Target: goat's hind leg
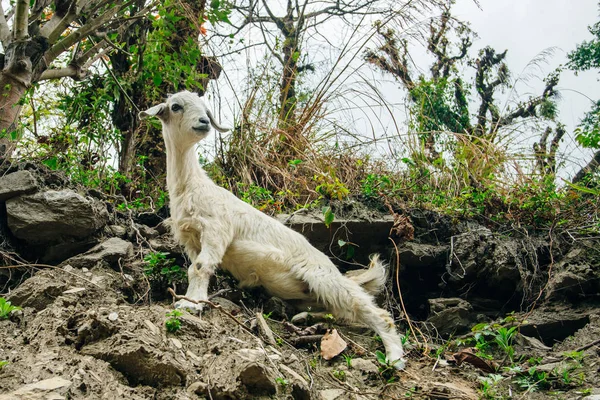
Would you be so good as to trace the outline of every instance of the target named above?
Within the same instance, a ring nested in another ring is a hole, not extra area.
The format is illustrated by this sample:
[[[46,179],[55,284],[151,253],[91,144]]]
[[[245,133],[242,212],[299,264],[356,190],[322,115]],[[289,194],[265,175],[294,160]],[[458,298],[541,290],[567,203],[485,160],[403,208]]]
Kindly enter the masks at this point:
[[[372,295],[368,294],[360,285],[335,271],[317,275],[309,273],[304,274],[303,279],[308,283],[311,290],[324,305],[337,317],[352,321],[362,322],[373,329],[381,338],[386,350],[386,358],[398,369],[403,369],[405,365],[404,353],[400,338],[396,331],[394,323],[389,312],[376,306]]]

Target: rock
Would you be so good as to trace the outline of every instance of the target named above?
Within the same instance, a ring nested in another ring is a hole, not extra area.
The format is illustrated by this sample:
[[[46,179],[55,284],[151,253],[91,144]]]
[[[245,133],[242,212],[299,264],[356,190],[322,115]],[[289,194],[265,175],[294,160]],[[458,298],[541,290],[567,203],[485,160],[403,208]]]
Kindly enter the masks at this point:
[[[186,390],[189,396],[190,395],[194,394],[206,396],[209,394],[208,386],[206,383],[202,382],[195,382],[188,386]]]
[[[537,310],[532,314],[527,317],[527,322],[521,325],[520,332],[523,335],[537,338],[542,341],[544,345],[552,347],[556,342],[560,342],[572,335],[578,330],[582,328],[590,322],[590,315],[574,310],[565,309],[560,307],[553,310]]]
[[[149,239],[154,238],[159,236],[159,232],[155,229],[149,227],[145,225],[138,225],[137,227],[140,233],[144,238]]]
[[[280,320],[287,319],[287,306],[284,301],[277,297],[272,297],[264,304],[264,313],[269,314],[272,319]]]
[[[532,264],[542,262],[534,256],[528,257],[521,256],[525,254],[533,254],[542,253],[541,249],[544,245],[541,240],[531,239],[524,241],[520,239],[493,234],[488,228],[479,227],[475,229],[458,235],[453,236],[450,247],[452,254],[449,255],[451,262],[446,268],[447,274],[445,280],[450,288],[463,292],[467,286],[471,296],[479,296],[487,298],[494,298],[501,302],[521,296],[526,283],[520,275],[536,270],[540,267]]]
[[[291,380],[295,382],[300,386],[307,388],[308,388],[308,382],[299,374],[295,371],[289,367],[283,364],[279,364],[279,366],[280,370],[284,372],[287,376],[291,378]]]
[[[468,332],[474,319],[472,313],[472,306],[465,300],[458,298],[438,298],[438,299],[428,299],[431,313],[427,321],[435,326],[439,334],[444,336],[451,335],[455,333],[461,333]]]
[[[241,311],[241,307],[233,302],[229,300],[222,297],[214,297],[211,301],[216,304],[220,305],[221,307],[234,315],[239,314]]]
[[[165,235],[155,238],[153,238],[148,241],[149,243],[155,251],[166,252],[174,255],[179,254],[183,254],[183,248],[180,247],[175,240],[171,235]]]
[[[323,390],[319,391],[319,399],[322,400],[340,400],[345,398],[346,392],[342,389],[325,389],[327,390]]]
[[[255,363],[251,363],[244,368],[239,374],[238,379],[245,385],[248,390],[248,392],[254,395],[261,395],[270,396],[276,394],[277,389],[276,387],[275,378],[268,368],[260,364]]]
[[[600,252],[596,244],[592,242],[585,242],[579,247],[574,247],[559,261],[554,265],[554,272],[551,277],[545,294],[546,300],[558,300],[577,301],[587,296],[595,296],[600,290],[600,268],[597,267],[600,260]]]
[[[422,244],[414,242],[405,242],[399,249],[400,259],[403,267],[416,268],[423,266],[429,266],[438,264],[441,265],[444,263],[447,256],[448,248],[447,246],[437,246],[426,244]]]
[[[293,399],[296,400],[310,400],[311,398],[311,393],[308,387],[294,383],[292,385],[292,390],[291,394]]]
[[[72,384],[72,382],[60,377],[52,377],[54,378],[47,379],[26,385],[9,394],[0,395],[0,400],[58,400],[67,398],[64,395]]]
[[[353,358],[351,361],[352,368],[364,374],[378,374],[379,372],[378,367],[371,361],[360,358]]]
[[[108,228],[111,234],[117,237],[124,238],[127,234],[127,228],[123,226],[119,225],[109,225]]]
[[[60,265],[70,265],[76,268],[91,268],[95,266],[99,263],[104,262],[114,268],[118,268],[118,263],[120,259],[125,259],[129,257],[133,254],[133,246],[130,242],[117,238],[110,238],[82,254],[69,258]]]
[[[7,297],[13,304],[22,307],[31,307],[39,311],[44,309],[55,301],[58,297],[71,286],[66,281],[59,279],[49,271],[41,271],[27,280],[10,293]]]
[[[142,334],[132,338],[127,334],[117,334],[106,340],[85,346],[81,350],[82,354],[89,355],[106,361],[116,370],[122,373],[131,385],[149,385],[155,387],[177,386],[186,381],[186,372],[182,364],[176,360],[170,352],[162,352],[154,346],[145,343],[152,343],[153,339]]]
[[[108,315],[108,320],[113,322],[118,320],[119,316],[117,312],[113,312]]]
[[[30,171],[22,170],[24,171],[17,171],[0,177],[0,201],[5,201],[11,198],[24,194],[33,192],[38,189],[38,184],[36,179]]]
[[[78,240],[73,238],[66,238],[60,243],[51,245],[45,244],[36,247],[43,252],[42,261],[46,263],[59,264],[63,261],[68,258],[85,252],[94,246],[98,244],[98,239],[94,237],[90,237],[82,240]]]
[[[161,223],[161,222],[165,219],[156,213],[150,212],[143,212],[139,214],[138,214],[135,220],[141,224],[154,227]]]
[[[6,201],[8,227],[14,235],[30,244],[59,243],[65,238],[76,238],[80,239],[88,237],[103,227],[108,219],[108,213],[104,204],[93,200],[87,199],[71,190],[55,191],[51,190],[30,195],[24,195],[10,199]]]

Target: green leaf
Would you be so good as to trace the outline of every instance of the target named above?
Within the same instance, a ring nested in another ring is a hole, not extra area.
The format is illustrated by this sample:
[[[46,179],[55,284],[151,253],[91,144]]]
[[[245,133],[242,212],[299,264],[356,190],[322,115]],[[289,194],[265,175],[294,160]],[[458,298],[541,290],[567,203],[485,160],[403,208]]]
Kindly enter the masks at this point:
[[[153,76],[153,82],[155,86],[159,86],[163,81],[162,75],[161,75],[157,73]]]
[[[376,354],[376,358],[379,363],[383,365],[387,365],[387,359],[384,353],[378,350],[374,353]]]
[[[326,227],[329,228],[332,222],[334,221],[335,217],[335,216],[330,207],[328,207],[323,211],[324,217],[324,222]]]
[[[341,247],[345,246],[348,243],[343,240],[339,239],[338,242],[338,246]]]
[[[57,170],[58,168],[58,160],[56,156],[54,157],[52,157],[41,162],[45,165],[52,170]]]

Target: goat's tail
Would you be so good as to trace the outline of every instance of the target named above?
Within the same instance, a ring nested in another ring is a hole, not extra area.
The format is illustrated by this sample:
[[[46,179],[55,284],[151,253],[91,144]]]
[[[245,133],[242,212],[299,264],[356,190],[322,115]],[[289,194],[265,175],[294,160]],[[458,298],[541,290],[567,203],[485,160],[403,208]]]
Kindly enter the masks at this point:
[[[380,293],[385,285],[387,278],[387,271],[386,266],[380,259],[379,254],[374,254],[371,256],[369,268],[364,270],[357,274],[346,275],[352,280],[360,285],[371,295],[376,295]]]

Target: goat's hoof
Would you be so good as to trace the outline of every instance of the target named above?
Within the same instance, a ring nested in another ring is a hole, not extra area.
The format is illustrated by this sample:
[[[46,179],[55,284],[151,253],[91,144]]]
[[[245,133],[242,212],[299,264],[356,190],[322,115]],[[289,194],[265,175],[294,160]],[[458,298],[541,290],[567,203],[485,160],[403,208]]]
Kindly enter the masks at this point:
[[[200,315],[202,311],[203,305],[201,304],[192,303],[192,302],[185,300],[180,300],[175,303],[175,308],[183,310],[186,310],[192,314]]]

